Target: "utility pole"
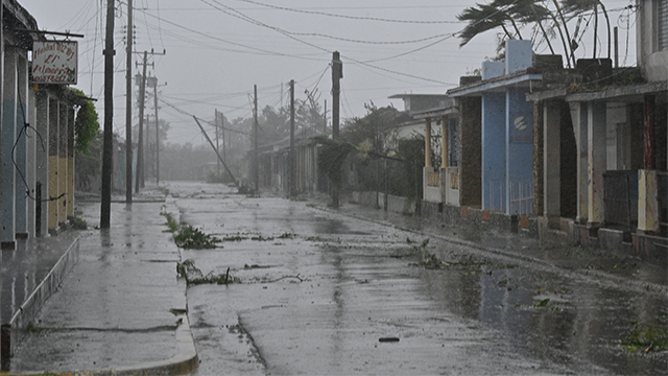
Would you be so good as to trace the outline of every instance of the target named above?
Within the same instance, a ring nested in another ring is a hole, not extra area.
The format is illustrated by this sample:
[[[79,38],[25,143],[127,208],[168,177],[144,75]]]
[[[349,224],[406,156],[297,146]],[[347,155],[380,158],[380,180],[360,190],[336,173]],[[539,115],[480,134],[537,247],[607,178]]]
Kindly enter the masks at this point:
[[[102,177],[101,192],[101,209],[100,228],[105,229],[110,229],[111,205],[111,187],[112,167],[113,161],[112,157],[113,139],[113,84],[114,62],[114,19],[115,13],[114,4],[115,0],[107,0],[107,11],[105,45],[105,49],[103,53],[105,57],[105,65],[104,74],[105,78],[104,91],[104,120],[103,143]]]
[[[296,188],[296,179],[295,156],[294,138],[295,128],[295,118],[294,95],[294,80],[290,80],[290,138],[289,161],[289,184],[288,188],[289,192],[289,197],[294,197]]]
[[[215,118],[214,116],[215,130],[216,144],[215,148],[217,154],[219,151],[219,114],[217,109],[215,109]],[[217,173],[216,177],[217,179],[220,175],[220,162],[221,161],[217,160]]]
[[[132,144],[132,63],[133,31],[133,0],[128,0],[128,18],[126,44],[126,175],[125,181],[126,185],[126,204],[132,204],[132,161],[133,157]]]
[[[159,128],[158,105],[158,92],[157,94],[158,81],[157,77],[154,76],[149,82],[152,87],[153,85],[154,93],[154,106],[156,129],[156,149],[155,153],[156,163],[156,184],[159,184],[160,176],[160,166],[159,159],[160,139],[159,141],[160,133]]]
[[[324,122],[323,133],[326,134],[327,132],[327,100],[325,100],[324,103]]]
[[[258,104],[257,89],[257,85],[254,85],[254,108],[253,112],[254,118],[254,132],[253,130],[254,138],[254,156],[253,160],[254,170],[253,179],[254,177],[255,192],[259,194],[259,164],[258,141]]]
[[[223,113],[218,113],[220,114],[221,126],[221,134],[223,146],[223,159],[226,160],[227,160],[226,155],[226,145],[225,126],[225,118]]]
[[[161,53],[156,53],[152,48],[150,52],[146,51],[143,52],[143,72],[139,81],[140,90],[139,117],[138,140],[137,167],[135,192],[139,192],[139,187],[145,187],[144,173],[145,169],[144,162],[144,151],[143,128],[143,118],[145,103],[146,84],[147,78],[146,76],[147,62],[148,55],[166,55],[166,49]],[[155,67],[154,63],[150,63],[151,67]],[[156,80],[156,91],[157,93],[157,78]],[[157,104],[157,95],[155,100]],[[157,105],[156,109],[157,112]],[[156,120],[157,122],[157,115]]]
[[[332,65],[332,139],[339,139],[339,109],[340,105],[339,101],[340,91],[340,80],[343,76],[342,69],[342,63],[340,59],[340,55],[338,51],[333,52]],[[333,207],[338,208],[339,204],[339,194],[338,187],[334,186],[332,188],[332,203]]]
[[[140,85],[139,94],[140,98],[139,103],[139,120],[138,137],[137,168],[135,186],[135,192],[138,193],[141,186],[143,186],[144,173],[143,146],[143,127],[144,115],[145,93],[146,80],[147,58],[148,51],[144,51],[143,58],[143,72],[141,77],[139,87]]]

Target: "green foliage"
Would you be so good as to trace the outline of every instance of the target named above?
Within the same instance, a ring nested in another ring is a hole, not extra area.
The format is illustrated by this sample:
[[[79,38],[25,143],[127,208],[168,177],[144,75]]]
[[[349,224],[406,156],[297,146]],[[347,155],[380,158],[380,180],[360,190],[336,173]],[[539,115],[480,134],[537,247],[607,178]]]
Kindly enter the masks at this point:
[[[73,228],[79,230],[86,230],[88,226],[86,221],[76,216],[68,216],[67,218]]]
[[[648,352],[663,351],[668,351],[668,327],[657,326],[645,323],[636,323],[632,331],[631,332],[622,343],[629,352],[640,351]]]
[[[343,166],[350,154],[357,149],[352,143],[342,139],[331,139],[320,137],[315,140],[318,143],[323,145],[318,155],[317,162],[319,171],[323,171],[335,187],[340,187],[342,182],[342,172]]]
[[[168,231],[173,233],[177,232],[179,227],[178,224],[171,214],[172,213],[168,213],[164,212],[165,213],[161,213],[167,220],[167,225],[169,229],[170,230]]]
[[[215,248],[217,243],[221,241],[221,240],[213,236],[204,233],[197,228],[190,225],[180,226],[179,232],[174,235],[174,240],[177,246],[186,249],[196,249]]]
[[[98,120],[98,115],[93,104],[90,100],[85,100],[84,102],[78,110],[74,125],[75,149],[76,153],[88,153],[88,148],[91,143],[100,134],[100,126]],[[85,98],[85,94],[81,90],[74,89],[76,95]]]
[[[179,276],[183,277],[186,281],[187,285],[214,284],[220,284],[241,283],[240,279],[236,277],[230,276],[230,268],[227,268],[226,273],[217,274],[210,272],[204,276],[200,269],[195,266],[195,261],[192,259],[187,259],[180,263],[177,263],[176,269]]]

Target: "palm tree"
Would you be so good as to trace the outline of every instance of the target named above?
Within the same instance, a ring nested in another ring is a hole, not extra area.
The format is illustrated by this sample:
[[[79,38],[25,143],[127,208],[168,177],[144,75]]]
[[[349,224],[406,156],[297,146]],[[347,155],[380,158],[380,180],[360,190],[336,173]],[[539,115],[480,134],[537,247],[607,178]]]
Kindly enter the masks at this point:
[[[467,8],[461,13],[456,18],[461,21],[468,21],[468,25],[458,34],[461,40],[460,47],[462,47],[470,42],[477,35],[501,26],[507,38],[512,38],[512,35],[505,26],[505,22],[508,16],[499,9],[491,5],[481,4],[476,4],[476,6]]]
[[[551,38],[543,24],[545,20],[551,19],[559,34],[565,54],[570,57],[572,54],[569,34],[567,27],[565,38],[561,26],[567,24],[556,0],[552,0],[557,9],[556,14],[560,16],[562,22],[558,21],[557,17],[544,3],[550,0],[494,0],[489,4],[477,4],[473,7],[466,8],[457,18],[461,21],[468,21],[468,25],[458,34],[461,40],[460,47],[465,45],[478,34],[500,27],[504,32],[506,38],[516,37],[522,40],[519,24],[537,23],[550,49],[551,53],[555,53],[551,42]],[[506,28],[506,23],[510,23],[515,31],[515,36]],[[572,65],[567,57],[568,67]]]
[[[594,37],[593,58],[596,58],[596,49],[598,37],[597,33],[598,25],[598,8],[600,7],[606,20],[608,32],[608,53],[607,57],[611,58],[611,28],[609,16],[606,8],[601,0],[562,0],[562,5],[564,13],[569,15],[569,20],[579,15],[583,12],[592,11],[594,12]]]

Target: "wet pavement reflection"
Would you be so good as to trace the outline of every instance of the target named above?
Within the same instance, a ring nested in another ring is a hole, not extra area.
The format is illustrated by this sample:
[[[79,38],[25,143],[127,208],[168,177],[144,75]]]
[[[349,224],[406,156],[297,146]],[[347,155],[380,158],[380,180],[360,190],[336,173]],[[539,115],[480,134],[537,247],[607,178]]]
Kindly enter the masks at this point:
[[[237,238],[222,242],[222,248],[210,250],[181,250],[182,259],[192,259],[203,273],[224,273],[227,269],[240,283],[190,286],[188,290],[189,316],[201,363],[197,376],[225,372],[233,374],[520,374],[664,374],[668,368],[668,353],[628,353],[621,344],[637,322],[668,325],[668,298],[663,294],[644,290],[637,286],[617,284],[570,270],[538,268],[511,259],[485,255],[466,246],[314,208],[312,203],[265,197],[253,198],[232,194],[225,186],[172,183],[169,188],[182,221],[220,238]]]

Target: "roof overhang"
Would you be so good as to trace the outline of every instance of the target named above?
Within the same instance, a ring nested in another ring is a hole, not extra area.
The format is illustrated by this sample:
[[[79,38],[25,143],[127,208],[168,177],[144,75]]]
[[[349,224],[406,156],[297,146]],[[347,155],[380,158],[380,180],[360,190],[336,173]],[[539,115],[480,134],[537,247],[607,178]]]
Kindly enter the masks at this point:
[[[574,93],[566,96],[565,99],[568,102],[586,102],[593,101],[616,102],[642,102],[645,95],[654,94],[668,91],[668,81],[660,81],[643,84],[623,86],[612,88],[606,90]]]
[[[479,96],[485,93],[503,91],[510,87],[524,86],[533,87],[533,85],[539,86],[542,81],[543,77],[542,73],[530,71],[527,70],[508,75],[501,76],[482,81],[469,85],[448,90],[447,94],[452,97]]]

